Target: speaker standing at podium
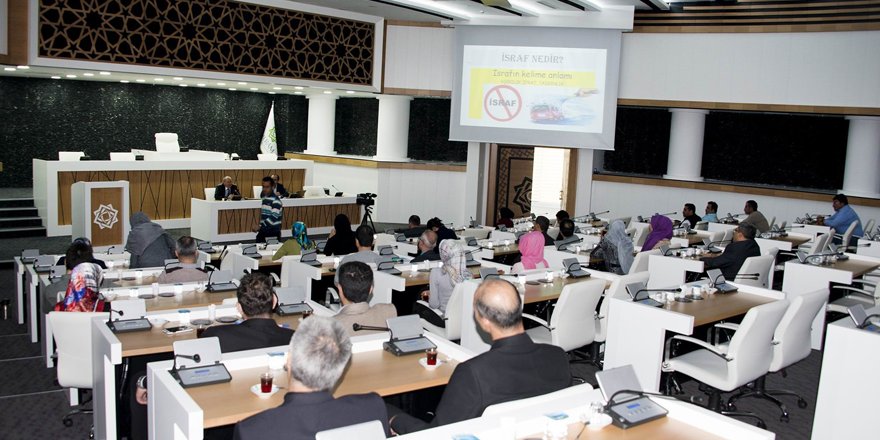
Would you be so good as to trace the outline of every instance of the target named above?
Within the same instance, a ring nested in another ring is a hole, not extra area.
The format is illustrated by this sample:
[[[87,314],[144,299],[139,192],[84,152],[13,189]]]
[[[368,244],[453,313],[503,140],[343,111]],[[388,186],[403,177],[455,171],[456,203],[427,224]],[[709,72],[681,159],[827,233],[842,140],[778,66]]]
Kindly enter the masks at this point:
[[[253,230],[257,233],[256,242],[261,243],[266,241],[266,237],[275,237],[280,240],[281,234],[282,212],[282,203],[279,197],[273,192],[274,182],[269,176],[262,178],[261,208],[259,225]]]

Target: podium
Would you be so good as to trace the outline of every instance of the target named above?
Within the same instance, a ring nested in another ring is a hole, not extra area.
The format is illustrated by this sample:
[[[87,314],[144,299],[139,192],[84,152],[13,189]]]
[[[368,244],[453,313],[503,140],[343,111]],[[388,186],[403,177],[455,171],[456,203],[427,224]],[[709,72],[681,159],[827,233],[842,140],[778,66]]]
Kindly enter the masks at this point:
[[[71,185],[71,229],[73,238],[85,237],[91,240],[93,246],[99,246],[124,245],[130,231],[129,181],[112,181],[110,182],[77,182]]]

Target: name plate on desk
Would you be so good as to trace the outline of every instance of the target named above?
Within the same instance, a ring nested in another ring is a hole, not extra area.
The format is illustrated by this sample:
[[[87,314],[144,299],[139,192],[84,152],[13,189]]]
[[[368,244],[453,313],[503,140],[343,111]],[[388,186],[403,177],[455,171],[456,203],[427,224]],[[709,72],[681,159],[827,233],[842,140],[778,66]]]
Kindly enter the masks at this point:
[[[400,356],[417,353],[423,353],[430,348],[436,348],[436,345],[428,339],[420,336],[415,338],[405,339],[394,339],[383,343],[384,349],[397,356]]]
[[[231,381],[231,375],[223,363],[218,363],[212,365],[188,368],[182,368],[172,372],[172,376],[185,388],[222,383]]]
[[[145,318],[139,318],[137,319],[133,319],[112,321],[108,321],[107,324],[111,331],[115,333],[122,333],[139,331],[150,330],[152,327],[151,323]]]

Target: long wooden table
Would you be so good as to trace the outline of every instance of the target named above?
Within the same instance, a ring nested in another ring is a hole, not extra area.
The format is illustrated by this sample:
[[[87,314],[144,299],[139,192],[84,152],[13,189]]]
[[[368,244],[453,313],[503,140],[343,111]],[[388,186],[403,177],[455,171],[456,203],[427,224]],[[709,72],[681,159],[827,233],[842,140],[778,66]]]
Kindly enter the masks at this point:
[[[737,292],[728,294],[717,294],[706,295],[704,300],[695,300],[689,303],[681,302],[674,302],[666,304],[663,309],[689,315],[693,317],[695,327],[720,321],[744,314],[753,307],[775,301],[771,298],[743,292]]]

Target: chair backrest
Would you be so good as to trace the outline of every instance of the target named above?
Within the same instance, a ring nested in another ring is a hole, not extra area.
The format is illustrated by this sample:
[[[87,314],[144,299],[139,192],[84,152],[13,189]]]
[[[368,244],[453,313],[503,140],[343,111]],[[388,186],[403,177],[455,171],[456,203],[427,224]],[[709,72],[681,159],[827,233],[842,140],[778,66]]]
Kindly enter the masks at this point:
[[[827,290],[822,289],[799,295],[788,295],[793,297],[787,310],[776,329],[774,336],[773,356],[769,368],[769,372],[776,372],[797,362],[809,356],[811,352],[811,326],[815,317],[822,309],[828,298]]]
[[[826,248],[830,240],[831,236],[829,233],[822,233],[817,236],[813,243],[813,247],[810,250],[811,254],[815,254],[822,253]]]
[[[726,243],[728,243],[732,241],[733,236],[735,229],[736,228],[729,228],[731,229],[726,229],[724,230],[724,234],[721,240]]]
[[[737,275],[758,274],[757,279],[739,278],[735,280],[730,280],[737,283],[755,287],[768,288],[771,270],[773,269],[775,261],[775,254],[769,254],[756,257],[750,257],[746,258]]]
[[[605,287],[605,280],[597,279],[568,284],[564,287],[553,311],[550,321],[552,343],[568,351],[590,344],[594,341],[595,333],[595,311]]]
[[[700,230],[704,231],[708,230],[708,222],[706,221],[700,221],[695,224],[693,228],[695,230]]]
[[[92,342],[92,333],[91,320],[96,317],[109,318],[109,313],[68,312],[53,312],[49,313],[47,318],[51,325],[56,346],[57,357],[57,379],[60,386],[67,388],[93,389]]]
[[[633,262],[628,273],[629,274],[634,274],[640,272],[648,272],[649,255],[660,255],[661,251],[657,249],[654,250],[648,250],[637,253],[634,258]]]
[[[635,228],[636,230],[635,234],[632,237],[634,246],[642,246],[645,242],[650,232],[650,226],[644,223],[631,223],[631,227]]]
[[[724,238],[726,231],[724,230],[720,230],[712,232],[710,232],[708,237],[710,241],[711,242],[717,244],[725,245],[728,243],[720,243]]]
[[[610,298],[629,298],[625,288],[629,284],[639,282],[647,283],[649,279],[649,271],[641,271],[643,272],[632,273],[620,277],[612,282],[607,290],[600,306],[598,321],[599,323],[594,340],[601,342],[606,339],[607,329],[609,318]]]
[[[253,198],[256,199],[260,198],[261,197],[262,189],[262,185],[258,186],[253,186]]]
[[[451,340],[457,340],[461,338],[462,314],[463,289],[465,288],[465,283],[459,283],[454,289],[446,307],[445,317],[446,339]]]
[[[130,152],[110,152],[110,161],[136,161],[135,154]]]
[[[267,153],[269,154],[263,153],[258,153],[257,156],[259,161],[275,161],[279,160],[277,154]]]
[[[361,440],[378,440],[386,438],[384,428],[381,422],[376,420],[357,424],[323,431],[316,433],[315,440],[346,440],[354,438]]]
[[[873,234],[875,232],[873,231],[875,224],[875,219],[869,219],[865,226],[863,230],[865,234],[869,234],[869,233]]]
[[[76,152],[63,151],[59,151],[58,154],[59,161],[79,161],[81,157],[85,155],[85,153],[80,151]]]
[[[784,230],[788,225],[787,221],[782,221],[779,227],[780,230]]]
[[[773,216],[769,222],[769,224],[771,228],[775,226],[776,216]]]
[[[503,415],[516,410],[527,408],[531,406],[569,397],[584,395],[593,390],[593,387],[587,383],[582,384],[569,387],[553,392],[537,396],[491,405],[485,408],[482,414],[484,416]]]
[[[205,198],[205,200],[214,200],[214,196],[215,188],[211,187],[213,188],[204,188]]]
[[[157,152],[180,152],[180,148],[178,139],[178,135],[175,133],[155,133],[155,143]]]
[[[733,360],[728,363],[728,386],[733,387],[741,386],[762,376],[768,372],[773,350],[773,336],[790,302],[784,299],[753,307],[747,312],[730,342],[728,354]]]
[[[844,247],[848,246],[851,239],[853,235],[854,231],[858,225],[859,221],[855,219],[848,227],[842,236],[841,242]]]

